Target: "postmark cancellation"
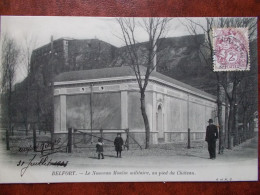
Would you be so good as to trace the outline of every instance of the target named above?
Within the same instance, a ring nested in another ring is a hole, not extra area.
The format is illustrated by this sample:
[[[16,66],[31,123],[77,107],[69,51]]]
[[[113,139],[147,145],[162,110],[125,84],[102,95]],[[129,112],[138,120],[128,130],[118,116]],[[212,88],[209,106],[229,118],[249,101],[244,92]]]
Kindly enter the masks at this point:
[[[248,29],[249,28],[214,28],[213,31],[213,46],[214,54],[213,58],[214,62],[214,68],[213,66],[214,71],[246,71],[250,70],[249,50]]]

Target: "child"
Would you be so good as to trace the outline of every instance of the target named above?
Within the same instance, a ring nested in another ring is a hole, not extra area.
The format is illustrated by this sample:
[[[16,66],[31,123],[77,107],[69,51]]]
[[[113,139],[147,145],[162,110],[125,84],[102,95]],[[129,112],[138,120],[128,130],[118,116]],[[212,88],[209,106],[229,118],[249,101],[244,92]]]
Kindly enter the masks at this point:
[[[116,139],[115,137],[114,143],[115,149],[117,153],[117,158],[119,156],[121,159],[121,153],[123,144],[123,140],[120,133],[118,133]]]
[[[98,154],[98,159],[100,159],[100,154],[102,157],[102,159],[104,159],[103,150],[103,145],[104,145],[102,141],[102,138],[100,138],[99,137],[98,142],[96,145],[96,151]]]

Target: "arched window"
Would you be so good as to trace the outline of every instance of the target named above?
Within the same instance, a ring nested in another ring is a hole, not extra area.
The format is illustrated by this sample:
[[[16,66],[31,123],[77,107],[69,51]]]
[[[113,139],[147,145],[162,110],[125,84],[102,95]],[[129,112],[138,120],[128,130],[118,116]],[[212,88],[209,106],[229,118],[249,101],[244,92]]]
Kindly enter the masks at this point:
[[[163,117],[162,106],[160,103],[157,108],[157,118],[156,122],[157,124],[158,138],[161,139],[159,138],[164,138],[163,123]]]

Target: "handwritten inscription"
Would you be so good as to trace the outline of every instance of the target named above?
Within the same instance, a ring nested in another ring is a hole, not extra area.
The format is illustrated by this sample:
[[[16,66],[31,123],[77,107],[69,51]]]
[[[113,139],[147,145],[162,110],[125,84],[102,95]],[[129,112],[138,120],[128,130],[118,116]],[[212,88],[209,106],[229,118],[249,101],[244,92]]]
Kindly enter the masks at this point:
[[[69,161],[54,161],[47,156],[41,157],[39,159],[35,158],[37,157],[37,154],[36,154],[28,161],[30,162],[27,162],[20,160],[17,165],[22,167],[20,173],[21,177],[23,176],[28,169],[29,167],[38,166],[60,166],[65,167],[67,166]]]
[[[29,162],[22,160],[20,160],[17,164],[18,167],[22,167],[20,173],[21,178],[26,172],[29,168],[29,167],[38,166],[48,167],[49,166],[58,166],[65,167],[67,166],[69,161],[60,161],[54,160],[51,158],[50,157],[51,154],[61,151],[64,146],[62,146],[60,138],[53,140],[53,143],[49,142],[42,142],[37,144],[35,149],[34,148],[32,145],[25,147],[19,147],[18,151],[27,153],[31,151],[34,151],[36,148],[36,152],[40,152],[41,154],[42,155],[34,154],[29,160]]]
[[[42,153],[47,152],[46,155],[47,155],[54,152],[54,153],[58,151],[56,150],[60,151],[60,150],[63,146],[58,144],[61,144],[61,138],[60,138],[53,140],[53,143],[49,142],[46,141],[46,142],[37,143],[36,148],[36,152],[40,152]],[[18,152],[23,152],[27,153],[31,151],[34,151],[34,149],[32,145],[31,145],[24,147],[20,147],[18,148]]]

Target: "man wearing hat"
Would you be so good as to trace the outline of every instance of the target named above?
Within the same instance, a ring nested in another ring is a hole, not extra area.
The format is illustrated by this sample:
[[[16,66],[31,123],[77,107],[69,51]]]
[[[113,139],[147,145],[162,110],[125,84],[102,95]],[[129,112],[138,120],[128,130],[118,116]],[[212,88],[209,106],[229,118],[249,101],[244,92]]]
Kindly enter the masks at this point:
[[[216,141],[218,138],[218,133],[217,126],[213,124],[213,120],[211,119],[209,119],[208,123],[210,124],[207,127],[206,132],[206,136],[205,141],[209,142],[208,143],[208,149],[210,157],[210,159],[213,159],[213,161],[216,157]]]
[[[117,137],[115,138],[114,143],[115,149],[117,153],[117,157],[120,157],[121,159],[121,153],[123,144],[123,140],[121,136],[121,133],[117,133]]]

